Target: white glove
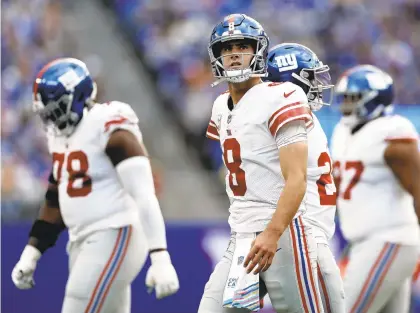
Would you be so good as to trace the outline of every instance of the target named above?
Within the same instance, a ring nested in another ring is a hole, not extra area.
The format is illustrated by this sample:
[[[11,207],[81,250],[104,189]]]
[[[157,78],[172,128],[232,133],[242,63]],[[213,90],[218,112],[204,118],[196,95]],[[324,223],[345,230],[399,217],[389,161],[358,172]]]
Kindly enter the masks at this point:
[[[12,272],[12,279],[16,287],[20,289],[28,289],[32,288],[35,284],[33,277],[34,272],[38,261],[41,256],[41,252],[37,249],[31,245],[27,245],[23,251],[19,261],[15,266]]]
[[[146,285],[150,294],[155,288],[156,294],[156,298],[160,299],[173,294],[177,292],[179,288],[179,283],[177,274],[171,262],[169,254],[167,251],[161,251],[150,254],[152,264],[148,270],[146,277]]]

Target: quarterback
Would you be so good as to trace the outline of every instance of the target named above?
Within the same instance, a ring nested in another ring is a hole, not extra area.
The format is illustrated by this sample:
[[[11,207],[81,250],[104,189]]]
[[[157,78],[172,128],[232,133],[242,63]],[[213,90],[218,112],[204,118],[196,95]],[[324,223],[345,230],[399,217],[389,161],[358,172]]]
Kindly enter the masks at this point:
[[[301,87],[289,82],[283,84],[261,81],[267,74],[267,58],[269,39],[262,26],[255,20],[243,14],[233,14],[225,18],[213,28],[209,45],[209,54],[216,83],[227,82],[229,90],[215,100],[206,136],[220,142],[227,171],[226,180],[226,191],[230,200],[229,219],[232,235],[225,255],[217,265],[205,287],[198,313],[204,313],[256,311],[260,309],[260,299],[268,292],[276,312],[323,312],[318,288],[316,266],[316,247],[311,232],[311,228],[302,215],[306,209],[305,199],[308,151],[307,132],[314,126],[306,94]]]

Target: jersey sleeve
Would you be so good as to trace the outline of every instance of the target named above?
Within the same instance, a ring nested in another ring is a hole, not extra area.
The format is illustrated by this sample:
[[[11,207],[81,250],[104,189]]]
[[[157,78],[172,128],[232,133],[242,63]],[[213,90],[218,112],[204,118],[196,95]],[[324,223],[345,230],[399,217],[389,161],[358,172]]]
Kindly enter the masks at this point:
[[[219,141],[219,130],[218,132],[219,126],[215,123],[218,122],[216,110],[216,101],[215,104],[213,106],[212,113],[206,132],[206,137],[213,140],[218,141]]]
[[[275,139],[276,139],[277,147],[279,148],[298,142],[303,141],[307,141],[307,133],[306,129],[305,122],[301,120],[295,120],[282,127],[281,131],[278,132]]]
[[[102,104],[108,107],[103,111],[105,111],[100,121],[100,140],[101,146],[105,149],[106,146],[112,133],[117,130],[122,129],[129,131],[135,135],[141,142],[142,138],[142,135],[138,126],[138,118],[136,114],[133,110],[128,104],[120,102],[114,101],[107,104]]]
[[[311,129],[313,126],[313,122],[306,94],[301,87],[291,83],[286,83],[272,88],[278,88],[274,94],[273,99],[269,100],[272,104],[269,111],[268,127],[271,135],[275,138],[282,127],[293,121],[300,120],[304,120],[307,130]]]
[[[393,126],[390,130],[385,138],[385,142],[403,142],[418,141],[418,134],[416,129],[414,125],[407,118],[400,116],[393,116]]]

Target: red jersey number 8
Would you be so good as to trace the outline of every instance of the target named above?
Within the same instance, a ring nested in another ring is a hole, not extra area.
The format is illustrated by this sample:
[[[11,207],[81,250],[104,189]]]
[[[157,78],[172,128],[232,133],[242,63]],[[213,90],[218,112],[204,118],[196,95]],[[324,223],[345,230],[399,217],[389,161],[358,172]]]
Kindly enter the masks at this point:
[[[245,175],[245,171],[240,167],[242,163],[240,148],[239,142],[234,138],[229,138],[224,141],[223,146],[223,156],[225,164],[229,172],[229,184],[230,188],[235,196],[244,196],[247,190]]]

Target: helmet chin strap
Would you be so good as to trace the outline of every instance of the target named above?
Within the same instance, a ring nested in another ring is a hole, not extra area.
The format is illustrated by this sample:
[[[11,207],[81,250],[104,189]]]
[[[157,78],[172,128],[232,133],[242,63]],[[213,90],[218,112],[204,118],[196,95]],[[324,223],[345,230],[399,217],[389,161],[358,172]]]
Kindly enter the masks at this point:
[[[235,70],[225,70],[224,75],[225,73],[226,80],[232,83],[240,83],[245,81],[249,79],[252,71],[251,72],[251,68],[245,68],[247,69]]]
[[[292,77],[293,77],[303,83],[310,87],[311,87],[311,85],[308,81],[308,80],[305,79],[295,73],[292,73]]]
[[[211,87],[215,87],[216,86],[223,82],[227,81],[233,83],[238,83],[243,82],[241,81],[232,81],[231,79],[224,77],[225,78],[220,78],[216,81],[211,84]],[[243,81],[245,81],[249,79],[249,78],[256,77],[267,77],[268,75],[268,73],[264,73],[266,74],[250,74],[248,78],[244,80]]]

